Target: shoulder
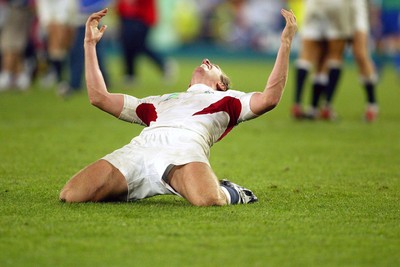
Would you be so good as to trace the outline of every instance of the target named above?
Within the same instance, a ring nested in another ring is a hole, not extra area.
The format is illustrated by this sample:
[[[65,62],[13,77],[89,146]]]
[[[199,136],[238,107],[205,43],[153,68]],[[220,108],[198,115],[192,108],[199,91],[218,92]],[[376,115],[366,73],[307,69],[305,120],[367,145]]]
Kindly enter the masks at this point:
[[[256,92],[245,92],[231,89],[225,92],[224,91],[225,95],[237,98],[243,101],[244,100],[250,100],[250,99],[254,94]]]
[[[225,93],[232,96],[241,96],[247,94],[249,93],[247,93],[242,91],[230,89],[225,92],[223,93]]]

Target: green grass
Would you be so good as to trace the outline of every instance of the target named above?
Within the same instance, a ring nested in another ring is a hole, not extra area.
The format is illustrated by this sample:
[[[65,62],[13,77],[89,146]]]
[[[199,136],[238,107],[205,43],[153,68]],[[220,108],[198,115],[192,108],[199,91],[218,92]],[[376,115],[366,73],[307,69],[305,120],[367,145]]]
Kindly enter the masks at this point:
[[[37,86],[25,93],[9,92],[0,94],[0,266],[400,266],[400,94],[399,81],[392,70],[387,70],[379,86],[380,117],[376,123],[368,124],[361,119],[364,108],[364,94],[358,82],[355,68],[349,64],[345,69],[336,100],[336,109],[341,118],[336,122],[296,122],[290,118],[289,111],[293,95],[293,70],[282,103],[272,112],[258,119],[242,124],[212,149],[211,164],[219,177],[226,177],[253,190],[260,199],[259,203],[249,205],[203,208],[193,207],[176,196],[161,196],[132,203],[105,203],[65,204],[58,201],[59,191],[71,176],[86,165],[128,142],[142,128],[119,121],[89,105],[84,91],[66,101],[57,97],[54,92],[41,89]],[[145,61],[141,71],[142,81],[136,89],[124,89],[118,78],[119,67],[114,63],[112,91],[129,93],[140,97],[174,91],[183,91],[187,86],[192,69],[199,62],[182,58],[179,62],[182,80],[173,86],[163,86],[153,67]],[[226,60],[218,62],[232,78],[235,88],[246,91],[263,89],[272,64],[260,61]]]

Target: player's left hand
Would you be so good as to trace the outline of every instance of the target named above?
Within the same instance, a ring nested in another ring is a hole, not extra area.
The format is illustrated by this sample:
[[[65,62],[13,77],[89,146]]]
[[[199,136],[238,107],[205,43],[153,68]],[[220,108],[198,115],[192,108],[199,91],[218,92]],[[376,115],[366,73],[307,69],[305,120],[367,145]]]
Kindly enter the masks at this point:
[[[290,44],[297,30],[297,25],[296,18],[292,10],[288,11],[289,10],[282,9],[281,12],[282,16],[285,18],[286,24],[281,36],[281,41],[283,42],[287,42],[287,40]]]
[[[86,23],[85,42],[85,44],[91,44],[96,45],[98,41],[99,42],[103,35],[107,27],[108,26],[104,25],[99,29],[98,26],[100,22],[101,19],[107,14],[108,10],[107,8],[92,14],[88,19]]]

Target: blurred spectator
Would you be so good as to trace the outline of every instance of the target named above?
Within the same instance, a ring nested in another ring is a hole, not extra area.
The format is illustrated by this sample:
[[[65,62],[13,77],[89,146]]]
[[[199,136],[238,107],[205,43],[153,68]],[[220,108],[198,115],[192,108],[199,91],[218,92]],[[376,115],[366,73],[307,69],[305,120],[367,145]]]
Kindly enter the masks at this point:
[[[180,45],[203,44],[207,43],[212,45],[216,43],[221,44],[224,48],[254,50],[264,52],[275,51],[279,45],[280,39],[280,32],[283,26],[284,22],[279,13],[280,8],[285,6],[286,1],[276,0],[158,0],[157,26],[153,28],[149,37],[152,46],[158,51],[168,52],[179,47]]]
[[[7,2],[2,8],[5,15],[2,28],[0,42],[0,46],[2,57],[1,63],[0,84],[0,90],[3,91],[15,87],[20,90],[26,90],[29,88],[31,80],[29,71],[25,66],[24,53],[28,43],[31,24],[34,14],[31,2],[27,0],[16,0]]]
[[[214,35],[213,37],[214,33],[212,22],[215,11],[221,4],[225,2],[225,0],[196,0],[197,6],[199,12],[199,16],[201,21],[200,24],[201,31],[199,32],[200,36],[199,35],[200,39],[207,41],[213,41]]]
[[[125,71],[125,80],[128,84],[136,82],[137,74],[136,66],[139,55],[144,54],[148,56],[153,61],[164,76],[165,81],[169,81],[173,78],[174,72],[174,68],[163,56],[152,49],[147,42],[147,38],[150,30],[157,22],[157,8],[155,0],[117,0],[116,7],[117,13],[120,19],[120,35],[119,35],[122,48]]]
[[[0,0],[0,39],[1,37],[1,32],[3,27],[7,12],[7,4],[6,0]],[[0,51],[0,63],[1,61],[1,49]]]
[[[293,10],[294,14],[296,14],[296,19],[298,26],[301,26],[303,22],[304,16],[304,10],[303,6],[304,4],[304,0],[282,0],[285,2],[288,9]]]
[[[372,30],[376,43],[376,56],[375,62],[379,71],[382,69],[386,61],[390,58],[394,60],[394,64],[399,77],[400,77],[400,1],[396,0],[371,0],[372,12]]]
[[[38,19],[46,37],[48,57],[51,68],[44,80],[44,86],[50,86],[56,83],[62,86],[64,66],[72,41],[74,32],[74,22],[76,21],[78,12],[77,6],[78,6],[77,0],[36,0]]]
[[[212,35],[215,39],[236,49],[251,49],[261,51],[275,50],[279,45],[280,40],[279,33],[283,25],[283,21],[280,15],[279,11],[284,5],[281,1],[273,0],[228,0],[216,6],[216,10],[211,17],[210,28],[213,30]]]
[[[86,21],[89,15],[105,8],[110,4],[111,0],[79,0],[77,17],[75,23],[75,34],[72,42],[72,46],[69,52],[69,79],[68,83],[62,83],[58,90],[58,94],[64,97],[70,96],[73,93],[80,91],[82,87],[82,79],[84,71],[84,50],[85,26]],[[104,60],[104,42],[97,45],[97,52],[100,69],[101,69],[106,83],[109,83],[109,78],[107,69]]]

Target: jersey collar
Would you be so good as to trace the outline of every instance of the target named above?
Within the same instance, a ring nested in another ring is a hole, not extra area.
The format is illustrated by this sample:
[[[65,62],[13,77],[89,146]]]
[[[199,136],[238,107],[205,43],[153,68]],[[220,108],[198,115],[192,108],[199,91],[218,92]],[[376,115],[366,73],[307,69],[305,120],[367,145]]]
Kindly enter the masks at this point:
[[[204,84],[195,84],[193,85],[187,89],[187,92],[214,92],[214,90],[210,87]]]

